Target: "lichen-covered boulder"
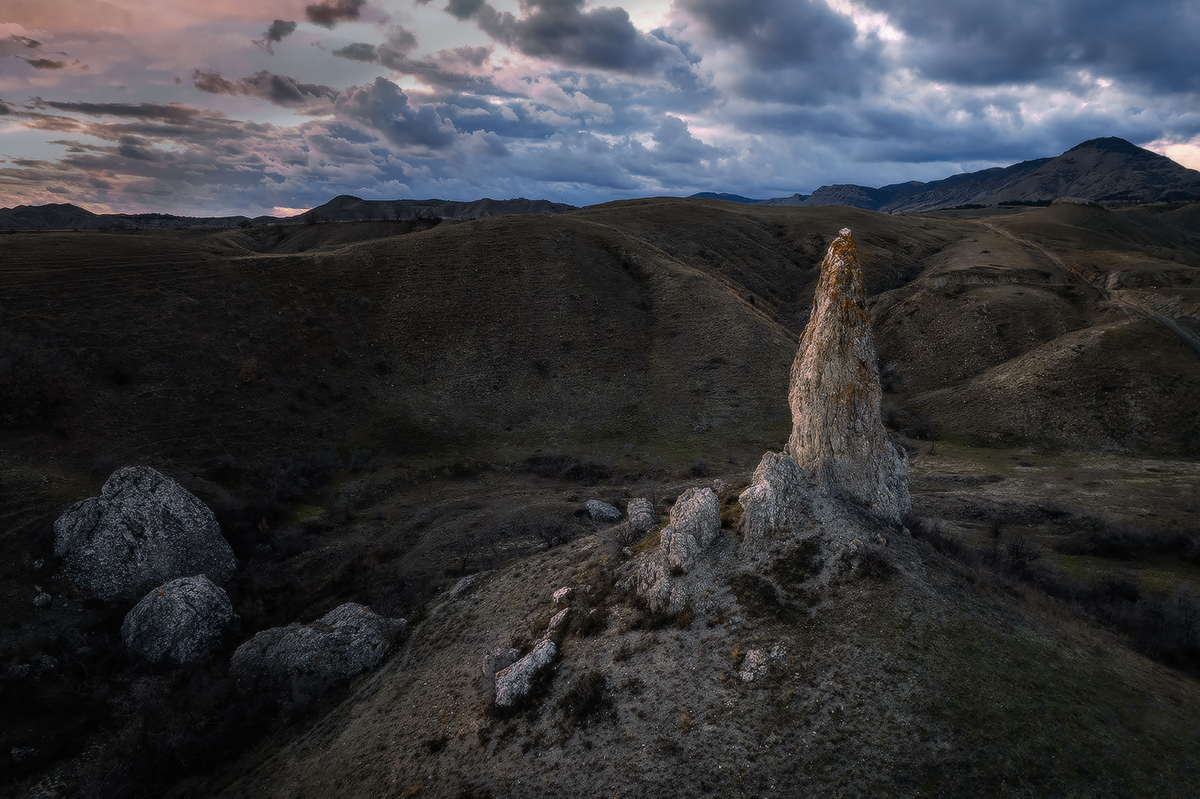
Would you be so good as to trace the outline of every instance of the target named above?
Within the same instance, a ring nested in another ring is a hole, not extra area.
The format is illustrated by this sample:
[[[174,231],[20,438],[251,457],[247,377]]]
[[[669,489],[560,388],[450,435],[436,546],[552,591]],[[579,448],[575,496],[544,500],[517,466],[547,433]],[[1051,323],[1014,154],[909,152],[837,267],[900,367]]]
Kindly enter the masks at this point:
[[[105,601],[131,600],[142,595],[149,589],[179,577],[203,573],[219,584],[235,574],[237,562],[211,510],[177,483],[149,467],[124,467],[113,473],[103,485],[100,496],[78,502],[62,514],[54,524],[55,554],[63,559],[65,572],[85,593]]]
[[[231,675],[242,689],[282,685],[294,678],[304,678],[322,686],[327,686],[376,666],[384,659],[393,646],[404,638],[408,628],[405,620],[383,617],[356,603],[345,603],[311,624],[296,624],[264,630],[237,648],[231,661]]]
[[[585,506],[589,517],[594,521],[602,523],[615,523],[621,520],[621,513],[619,509],[610,504],[597,500],[589,500]]]
[[[219,646],[225,636],[236,623],[236,615],[226,592],[203,575],[175,579],[148,592],[126,616],[121,628],[121,637],[127,648],[137,656],[152,664],[180,664],[187,663],[206,655]]]
[[[792,366],[789,393],[793,427],[785,452],[814,477],[822,490],[831,495],[847,497],[865,505],[877,518],[897,524],[910,507],[907,455],[891,441],[880,419],[881,390],[870,316],[866,308],[866,292],[853,234],[844,227],[830,246],[823,261],[809,319]]]
[[[645,534],[653,528],[656,520],[653,506],[647,498],[636,498],[629,501],[627,508],[627,515],[630,528],[638,533]]]
[[[557,646],[553,640],[543,639],[525,656],[512,665],[498,672],[495,684],[495,704],[502,708],[509,708],[518,704],[529,695],[534,686],[537,677],[552,664],[557,654]]]
[[[662,531],[661,546],[669,566],[678,569],[689,569],[699,554],[709,548],[719,532],[720,524],[719,502],[715,493],[709,488],[690,488],[678,497],[670,513],[668,525]]]

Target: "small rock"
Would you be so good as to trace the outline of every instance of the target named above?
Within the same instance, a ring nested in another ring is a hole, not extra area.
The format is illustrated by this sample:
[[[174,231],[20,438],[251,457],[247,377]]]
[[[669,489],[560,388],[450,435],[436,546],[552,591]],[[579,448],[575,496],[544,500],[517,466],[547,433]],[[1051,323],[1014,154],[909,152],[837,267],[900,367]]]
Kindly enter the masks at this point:
[[[541,640],[530,653],[512,665],[502,670],[497,674],[495,704],[500,707],[512,707],[527,697],[532,689],[535,677],[553,662],[557,654],[557,645],[551,640]]]
[[[41,675],[57,673],[59,666],[57,659],[48,655],[39,655],[33,659],[32,664],[35,675]]]
[[[6,673],[6,678],[10,680],[21,680],[26,678],[30,675],[31,668],[30,664],[15,664],[10,666]]]
[[[566,630],[567,622],[571,609],[565,608],[556,614],[549,623],[543,638],[555,641],[556,643],[560,642]]]
[[[39,586],[35,585],[35,593],[33,601],[34,606],[40,608],[46,608],[52,603],[52,597]]]
[[[465,594],[475,587],[478,582],[479,574],[472,574],[462,578],[452,587],[448,593],[451,598],[458,598]]]
[[[33,566],[34,570],[40,570],[44,567],[45,563],[44,559],[39,559],[34,561]]]
[[[610,504],[597,500],[589,500],[586,504],[586,510],[590,518],[594,521],[604,523],[615,523],[621,520],[621,514],[620,510]]]
[[[484,655],[482,668],[485,690],[490,697],[494,697],[496,688],[496,678],[498,673],[517,662],[521,658],[519,649],[508,647],[502,647]]]
[[[22,765],[32,761],[40,755],[39,749],[28,747],[13,747],[10,754],[15,765]]]
[[[653,506],[647,498],[634,498],[627,504],[627,514],[630,528],[644,535],[652,529],[656,520]]]
[[[574,587],[562,587],[554,592],[552,596],[552,602],[554,606],[562,606],[568,604],[574,592]]]

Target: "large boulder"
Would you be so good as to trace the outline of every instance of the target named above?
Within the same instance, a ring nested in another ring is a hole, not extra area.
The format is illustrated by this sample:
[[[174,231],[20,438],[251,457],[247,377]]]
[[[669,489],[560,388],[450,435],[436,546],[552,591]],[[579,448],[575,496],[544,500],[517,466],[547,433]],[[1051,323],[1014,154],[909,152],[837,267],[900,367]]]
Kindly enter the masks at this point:
[[[226,592],[203,575],[175,579],[154,589],[144,596],[126,616],[121,628],[122,639],[128,649],[144,660],[153,664],[183,664],[204,656],[217,647],[237,621]]]
[[[661,544],[668,566],[685,570],[691,567],[697,556],[711,545],[719,532],[720,524],[720,513],[718,497],[710,488],[690,488],[678,497],[669,515],[669,524],[662,529]]]
[[[865,300],[865,285],[852,232],[844,227],[830,246],[823,261],[809,319],[792,366],[789,394],[794,426],[785,451],[813,476],[827,494],[847,497],[865,505],[877,518],[897,524],[910,507],[907,456],[892,443],[880,419],[881,392],[873,335]]]
[[[245,689],[283,685],[295,678],[309,680],[323,688],[378,665],[407,632],[406,620],[383,617],[356,603],[345,603],[311,624],[294,624],[262,631],[236,649],[231,662],[231,674],[239,686]]]
[[[176,482],[149,467],[124,467],[113,473],[103,486],[100,495],[78,502],[62,514],[54,524],[55,554],[63,559],[66,574],[87,594],[105,601],[130,600],[142,595],[149,589],[179,577],[203,573],[216,583],[227,581],[236,572],[237,562],[210,509]]]

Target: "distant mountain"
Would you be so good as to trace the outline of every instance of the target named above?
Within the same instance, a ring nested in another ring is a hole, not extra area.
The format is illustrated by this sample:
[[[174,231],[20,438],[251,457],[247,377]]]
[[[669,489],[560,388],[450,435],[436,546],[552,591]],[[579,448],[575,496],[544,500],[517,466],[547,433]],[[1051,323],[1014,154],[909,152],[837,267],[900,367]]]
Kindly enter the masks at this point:
[[[200,227],[233,227],[244,224],[299,224],[311,219],[318,221],[353,221],[375,219],[411,219],[437,217],[444,219],[474,219],[503,214],[554,214],[573,209],[571,205],[522,198],[499,201],[485,198],[471,202],[446,201],[437,199],[377,201],[365,200],[348,195],[342,195],[308,212],[287,218],[261,216],[253,219],[243,216],[213,217],[191,217],[157,213],[135,214],[97,214],[71,204],[54,204],[0,208],[0,229],[98,229]]]
[[[1004,168],[995,168],[957,175],[931,183],[911,182],[886,186],[876,189],[854,185],[821,186],[801,204],[807,206],[846,205],[869,210],[917,212],[971,205],[1025,204],[1048,203],[1063,197],[1076,197],[1103,202],[1136,203],[1193,199],[1200,196],[1200,172],[1186,168],[1168,158],[1138,147],[1120,138],[1110,137],[1089,140],[1056,157],[1026,161]]]
[[[727,193],[701,192],[689,196],[689,198],[715,199],[743,204],[765,205],[772,206],[800,206],[808,196],[797,193],[789,197],[766,199],[752,199],[740,195]]]
[[[184,217],[158,213],[136,214],[97,214],[71,204],[48,204],[40,206],[17,206],[13,208],[0,208],[0,228],[19,229],[110,229],[164,227],[230,227],[249,220],[243,216],[217,217]]]
[[[499,215],[520,214],[551,215],[574,209],[575,206],[543,200],[531,200],[523,198],[504,200],[482,199],[470,202],[452,201],[437,199],[415,200],[365,200],[349,195],[342,195],[300,216],[306,217],[311,214],[320,221],[352,221],[370,219],[410,219],[436,217],[447,219],[476,219]]]
[[[796,194],[791,197],[762,200],[727,193],[701,192],[690,197],[722,200],[746,204],[786,206],[818,206],[841,205],[876,211],[920,212],[966,205],[1047,204],[1059,198],[1074,197],[1104,202],[1135,203],[1184,200],[1200,197],[1200,172],[1186,168],[1168,158],[1136,146],[1121,138],[1111,137],[1087,140],[1057,157],[1040,158],[1006,167],[966,173],[927,183],[914,181],[875,188],[852,184],[823,185],[810,195]]]

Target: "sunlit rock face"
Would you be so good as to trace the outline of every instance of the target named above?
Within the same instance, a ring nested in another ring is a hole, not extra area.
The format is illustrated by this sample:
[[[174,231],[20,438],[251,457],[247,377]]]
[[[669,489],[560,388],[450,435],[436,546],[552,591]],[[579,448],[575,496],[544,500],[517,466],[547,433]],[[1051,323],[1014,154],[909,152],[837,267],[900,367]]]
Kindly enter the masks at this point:
[[[845,227],[830,246],[823,261],[809,321],[800,342],[792,369],[789,396],[794,426],[785,451],[804,469],[813,475],[820,490],[864,503],[881,520],[897,523],[910,507],[907,457],[889,438],[880,419],[881,390],[869,314],[865,302],[865,286],[852,233]]]

